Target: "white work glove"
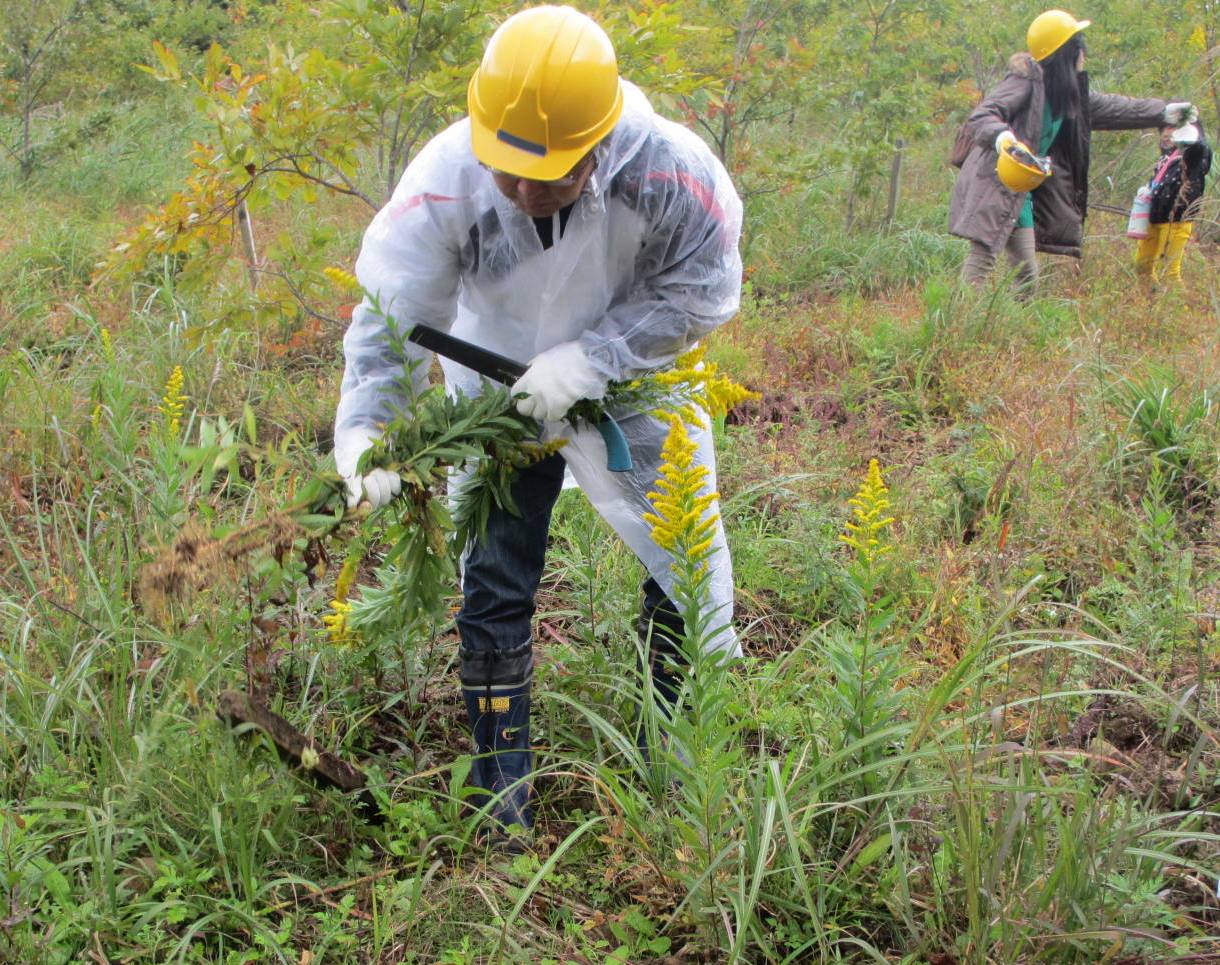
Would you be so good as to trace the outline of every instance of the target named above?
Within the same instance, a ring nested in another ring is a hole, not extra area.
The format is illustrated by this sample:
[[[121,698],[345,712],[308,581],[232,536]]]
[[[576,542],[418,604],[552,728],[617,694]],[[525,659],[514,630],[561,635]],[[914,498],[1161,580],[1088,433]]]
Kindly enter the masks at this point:
[[[1163,119],[1165,123],[1179,127],[1185,125],[1195,123],[1198,119],[1198,109],[1190,102],[1171,102],[1164,108]]]
[[[1010,129],[1006,129],[996,136],[995,145],[996,154],[1002,154],[1006,148],[1013,144],[1017,143],[1018,139]]]
[[[381,468],[376,468],[363,475],[355,471],[361,456],[381,435],[372,429],[360,428],[337,433],[335,439],[335,456],[336,466],[346,485],[347,491],[347,507],[352,510],[366,500],[373,510],[389,503],[401,490],[401,479],[397,473]]]
[[[367,502],[371,510],[375,510],[387,504],[401,492],[401,478],[397,473],[383,468],[374,468],[367,474],[344,477],[348,492],[347,505],[349,509],[354,509],[363,502]]]
[[[525,394],[525,398],[517,400],[516,407],[520,413],[544,422],[560,420],[578,399],[598,399],[604,396],[608,379],[593,368],[584,350],[577,341],[568,341],[555,346],[536,356],[526,371],[512,386],[513,395]]]
[[[1200,139],[1200,133],[1198,127],[1191,123],[1187,123],[1174,130],[1171,134],[1171,140],[1175,145],[1186,146],[1197,144]]]

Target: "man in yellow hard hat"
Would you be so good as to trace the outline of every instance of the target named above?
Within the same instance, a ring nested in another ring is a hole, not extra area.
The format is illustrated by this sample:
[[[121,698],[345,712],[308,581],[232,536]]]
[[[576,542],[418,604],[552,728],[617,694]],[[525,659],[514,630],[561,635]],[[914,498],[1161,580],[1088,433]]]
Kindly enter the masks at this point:
[[[468,87],[468,116],[435,137],[408,166],[389,204],[378,213],[365,235],[356,275],[387,315],[366,302],[357,309],[344,340],[346,366],[335,426],[335,458],[353,499],[383,504],[397,493],[400,480],[388,470],[356,471],[360,457],[402,400],[399,386],[405,360],[387,335],[423,322],[530,365],[514,387],[520,410],[541,422],[545,436],[568,439],[560,454],[521,471],[512,493],[520,515],[495,510],[484,537],[468,548],[463,567],[460,674],[476,752],[470,780],[483,791],[497,830],[531,827],[529,714],[534,598],[543,567],[550,516],[567,471],[647,569],[640,626],[653,652],[678,657],[682,625],[672,601],[672,556],[653,541],[644,518],[668,426],[650,415],[627,414],[619,420],[634,464],[628,473],[609,473],[605,445],[596,431],[562,421],[576,400],[601,398],[609,384],[663,366],[737,311],[740,292],[740,201],[724,168],[693,133],[656,115],[639,89],[619,77],[612,42],[592,19],[568,7],[542,6],[513,15],[495,32]],[[717,523],[708,599],[711,648],[729,654],[740,653],[731,625],[733,580],[724,533]],[[654,691],[673,706],[679,671],[668,658],[653,664]],[[480,391],[480,379],[463,367],[442,359],[447,384],[472,394]],[[710,491],[716,486],[710,432],[696,436]]]
[[[987,282],[999,253],[1003,250],[1016,270],[1022,294],[1031,294],[1039,272],[1035,250],[1080,258],[1088,196],[1088,174],[1091,134],[1094,129],[1137,129],[1184,123],[1193,108],[1186,102],[1169,103],[1159,98],[1139,99],[1090,91],[1084,66],[1085,50],[1082,33],[1091,23],[1054,8],[1035,17],[1027,31],[1027,51],[1011,56],[1006,76],[975,109],[964,126],[971,144],[954,187],[949,214],[950,232],[972,242],[963,267],[963,280],[978,286]],[[1001,156],[1016,142],[1051,162],[1049,178],[1033,177],[1030,168],[999,161]]]

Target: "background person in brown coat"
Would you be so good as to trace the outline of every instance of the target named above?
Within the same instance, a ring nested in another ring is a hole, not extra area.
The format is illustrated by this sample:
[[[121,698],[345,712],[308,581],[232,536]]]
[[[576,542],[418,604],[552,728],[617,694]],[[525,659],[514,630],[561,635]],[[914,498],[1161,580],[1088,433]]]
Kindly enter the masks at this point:
[[[972,247],[961,272],[964,280],[979,287],[988,280],[999,252],[1004,249],[1025,295],[1031,294],[1039,272],[1034,250],[1080,258],[1087,204],[1090,140],[1093,129],[1136,129],[1183,123],[1192,105],[1091,92],[1084,66],[1084,45],[1080,32],[1090,24],[1056,9],[1036,17],[1027,33],[1029,53],[1019,53],[1010,58],[1007,75],[974,110],[966,122],[972,143],[955,184],[949,214],[950,233],[969,240]],[[999,148],[1013,138],[1052,160],[1053,174],[1032,192],[1014,192],[1001,183],[995,171]]]

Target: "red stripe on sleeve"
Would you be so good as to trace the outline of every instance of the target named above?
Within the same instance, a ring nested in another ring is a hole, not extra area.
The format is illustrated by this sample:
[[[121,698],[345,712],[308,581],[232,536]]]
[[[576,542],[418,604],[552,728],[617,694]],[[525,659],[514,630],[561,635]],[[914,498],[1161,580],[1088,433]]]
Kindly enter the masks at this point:
[[[710,217],[723,224],[725,220],[725,213],[717,201],[713,190],[689,172],[652,171],[647,174],[646,178],[650,181],[663,181],[677,184],[689,192],[700,204]]]
[[[411,196],[391,206],[388,211],[388,219],[395,220],[425,203],[454,202],[464,200],[464,198],[447,196],[427,192]]]

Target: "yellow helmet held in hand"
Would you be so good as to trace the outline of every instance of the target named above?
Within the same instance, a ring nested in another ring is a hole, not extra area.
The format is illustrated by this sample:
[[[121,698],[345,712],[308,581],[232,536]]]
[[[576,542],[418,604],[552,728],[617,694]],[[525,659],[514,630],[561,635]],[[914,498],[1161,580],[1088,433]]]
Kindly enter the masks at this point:
[[[616,124],[623,109],[623,95],[614,48],[602,28],[592,19],[568,6],[541,6],[515,13],[496,30],[468,87],[468,108],[472,130],[472,148],[476,157],[487,166],[523,178],[546,181],[564,177]]]
[[[999,179],[1010,190],[1018,193],[1031,191],[1040,186],[1052,173],[1049,159],[1035,156],[1023,143],[1014,140],[998,153],[996,172]]]
[[[1062,10],[1052,9],[1041,14],[1032,21],[1027,32],[1027,42],[1028,50],[1035,60],[1041,61],[1048,57],[1061,47],[1072,37],[1090,25],[1091,21],[1078,21],[1070,14]]]

